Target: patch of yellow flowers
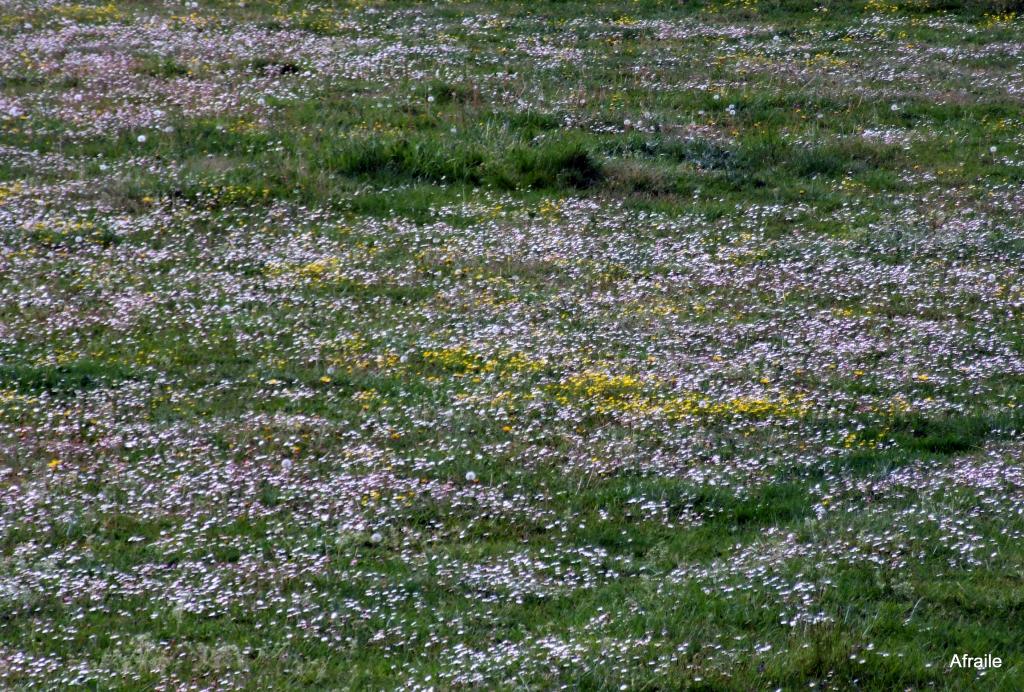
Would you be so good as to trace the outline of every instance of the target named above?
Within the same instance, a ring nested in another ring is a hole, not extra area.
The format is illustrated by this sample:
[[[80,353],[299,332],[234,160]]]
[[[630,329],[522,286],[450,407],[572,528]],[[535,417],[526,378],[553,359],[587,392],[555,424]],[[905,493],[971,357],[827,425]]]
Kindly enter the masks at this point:
[[[597,413],[631,413],[663,416],[670,420],[697,418],[729,418],[736,417],[760,419],[772,417],[797,418],[806,414],[810,407],[800,393],[784,394],[772,399],[744,396],[721,400],[716,400],[697,392],[688,392],[682,395],[664,396],[656,392],[660,382],[648,383],[632,375],[610,375],[595,371],[588,371],[572,375],[546,390],[559,404],[574,406],[583,403],[589,404]]]
[[[23,191],[24,187],[20,182],[12,182],[14,183],[0,184],[0,205],[6,200],[19,194]]]
[[[425,363],[460,374],[471,373],[479,374],[496,372],[501,375],[516,373],[535,373],[546,367],[548,361],[541,359],[534,359],[520,352],[506,351],[501,352],[494,358],[486,358],[462,346],[447,348],[427,350],[421,354]]]
[[[123,14],[113,3],[97,6],[85,5],[76,3],[67,5],[60,5],[53,7],[51,11],[57,16],[77,22],[90,23],[103,23],[117,21],[123,18]]]
[[[1009,12],[985,13],[982,25],[983,28],[990,28],[994,26],[1007,25],[1011,24],[1017,20],[1017,12],[1007,11]]]

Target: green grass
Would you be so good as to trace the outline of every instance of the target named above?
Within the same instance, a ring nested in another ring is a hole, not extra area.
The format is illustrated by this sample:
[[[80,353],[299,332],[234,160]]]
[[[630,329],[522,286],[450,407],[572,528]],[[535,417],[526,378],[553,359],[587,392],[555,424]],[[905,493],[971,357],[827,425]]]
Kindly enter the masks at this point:
[[[797,0],[302,3],[209,1],[190,8],[128,3],[6,7],[0,23],[0,688],[485,689],[1020,689],[1024,686],[1020,460],[1024,427],[1022,163],[1016,46],[1024,39],[1020,3],[932,0],[826,3]],[[1005,667],[981,674],[948,666],[952,654],[1001,655]]]

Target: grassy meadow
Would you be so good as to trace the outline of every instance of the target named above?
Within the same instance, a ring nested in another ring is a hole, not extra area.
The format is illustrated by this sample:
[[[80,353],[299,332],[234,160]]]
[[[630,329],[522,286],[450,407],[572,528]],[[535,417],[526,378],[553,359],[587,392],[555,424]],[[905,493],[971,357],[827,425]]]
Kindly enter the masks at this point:
[[[0,689],[819,690],[1024,690],[1024,3],[962,0],[540,0],[526,1],[0,0]],[[1000,669],[951,668],[953,655],[1002,657]]]

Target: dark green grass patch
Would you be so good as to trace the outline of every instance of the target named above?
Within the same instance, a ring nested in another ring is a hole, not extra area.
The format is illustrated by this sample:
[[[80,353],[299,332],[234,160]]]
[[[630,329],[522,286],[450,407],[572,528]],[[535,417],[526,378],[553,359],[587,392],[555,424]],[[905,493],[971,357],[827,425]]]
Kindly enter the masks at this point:
[[[45,392],[62,395],[73,395],[78,392],[111,385],[133,377],[135,373],[123,366],[90,359],[82,359],[63,365],[44,365],[8,364],[0,365],[0,384],[28,393],[38,393]]]

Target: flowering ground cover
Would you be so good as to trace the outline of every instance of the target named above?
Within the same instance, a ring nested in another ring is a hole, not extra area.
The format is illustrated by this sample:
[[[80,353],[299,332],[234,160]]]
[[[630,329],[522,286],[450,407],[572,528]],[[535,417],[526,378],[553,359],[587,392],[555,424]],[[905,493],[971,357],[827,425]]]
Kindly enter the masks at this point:
[[[354,0],[340,3],[0,0],[0,688],[135,689],[1024,689],[1024,45],[1024,24],[1010,3],[880,0],[812,3],[806,0],[441,2]],[[962,655],[1002,657],[1000,669],[950,667]]]

